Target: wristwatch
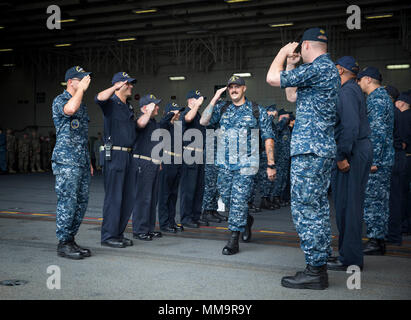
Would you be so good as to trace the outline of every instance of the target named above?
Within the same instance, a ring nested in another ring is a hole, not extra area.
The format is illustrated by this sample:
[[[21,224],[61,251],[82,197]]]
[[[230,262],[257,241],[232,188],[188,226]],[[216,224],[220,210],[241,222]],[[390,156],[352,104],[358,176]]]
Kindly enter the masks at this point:
[[[267,163],[267,168],[274,169],[276,169],[276,165],[275,164],[271,165],[268,165]]]

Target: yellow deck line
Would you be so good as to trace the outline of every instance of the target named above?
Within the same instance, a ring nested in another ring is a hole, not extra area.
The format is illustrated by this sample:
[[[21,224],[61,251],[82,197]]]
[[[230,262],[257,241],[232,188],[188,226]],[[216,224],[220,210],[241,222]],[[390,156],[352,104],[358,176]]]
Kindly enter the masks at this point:
[[[261,231],[257,231],[263,233],[280,234],[287,234],[285,232],[281,232],[273,231],[259,230]]]

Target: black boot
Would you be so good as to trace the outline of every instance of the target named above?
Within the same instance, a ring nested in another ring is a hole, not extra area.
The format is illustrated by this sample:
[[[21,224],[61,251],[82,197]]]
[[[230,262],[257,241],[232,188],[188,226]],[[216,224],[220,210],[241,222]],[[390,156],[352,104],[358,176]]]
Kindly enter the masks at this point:
[[[363,251],[364,255],[384,255],[386,251],[385,240],[383,239],[379,239],[371,238],[365,245]]]
[[[58,256],[76,260],[83,259],[84,256],[82,255],[80,251],[75,248],[73,244],[75,242],[71,241],[60,241],[57,247],[57,254]]]
[[[280,209],[281,205],[280,204],[280,197],[276,196],[274,198],[273,196],[273,200],[272,203],[275,209]]]
[[[253,226],[254,219],[252,215],[248,214],[247,221],[247,226],[246,224],[245,230],[242,234],[242,240],[245,242],[250,242],[252,234],[251,230],[252,224]]]
[[[223,221],[228,221],[228,217],[219,213],[217,210],[214,210],[212,211],[214,216],[216,216],[222,220]]]
[[[215,215],[213,211],[209,210],[205,210],[203,213],[203,219],[209,221],[207,222],[212,222],[221,223],[221,219]]]
[[[297,272],[295,276],[291,276],[283,277],[280,284],[284,287],[296,289],[307,289],[322,290],[328,288],[328,283],[327,264],[317,267],[312,266],[308,265],[305,270],[301,272]]]
[[[269,199],[270,198],[264,197],[262,197],[261,200],[260,208],[263,209],[273,210],[275,209],[273,205]]]
[[[238,231],[232,231],[231,237],[230,238],[226,246],[223,248],[222,253],[224,255],[231,255],[235,254],[239,252],[239,238],[240,232]]]
[[[249,202],[248,204],[249,212],[251,212],[256,213],[261,212],[261,208],[255,205],[254,204],[254,203]]]
[[[73,246],[76,250],[80,252],[80,254],[84,257],[90,257],[91,255],[91,251],[88,249],[81,247],[74,241],[73,242]]]

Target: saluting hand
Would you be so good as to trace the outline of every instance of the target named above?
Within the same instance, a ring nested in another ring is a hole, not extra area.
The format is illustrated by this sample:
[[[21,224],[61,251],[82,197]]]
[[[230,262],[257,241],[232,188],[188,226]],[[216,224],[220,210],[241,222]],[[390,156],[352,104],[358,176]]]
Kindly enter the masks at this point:
[[[289,43],[280,49],[282,51],[288,56],[286,57],[291,57],[296,54],[294,52],[297,47],[300,44],[297,42],[291,42]]]
[[[80,81],[78,85],[78,88],[83,90],[84,93],[88,88],[91,81],[91,78],[88,74],[87,76],[83,77]]]
[[[147,113],[151,114],[155,108],[156,106],[154,102],[151,103],[147,105],[146,104],[146,109]]]
[[[204,97],[202,96],[197,99],[196,100],[194,106],[196,107],[200,107],[204,100]]]
[[[114,84],[114,87],[116,91],[122,88],[127,82],[127,80],[125,81],[118,82]]]
[[[223,87],[223,88],[218,89],[215,94],[212,100],[213,104],[215,104],[220,98],[223,92],[226,91],[227,87]]]

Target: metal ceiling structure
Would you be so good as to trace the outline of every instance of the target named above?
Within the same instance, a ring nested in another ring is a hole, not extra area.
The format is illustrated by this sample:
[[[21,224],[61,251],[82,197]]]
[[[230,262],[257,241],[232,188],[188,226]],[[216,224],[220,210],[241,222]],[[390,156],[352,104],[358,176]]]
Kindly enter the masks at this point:
[[[209,72],[216,64],[223,63],[237,70],[246,69],[248,61],[247,50],[259,48],[275,48],[288,42],[298,40],[304,29],[318,25],[326,29],[330,39],[329,48],[330,54],[349,53],[351,40],[368,41],[372,39],[396,39],[411,54],[411,5],[409,1],[366,0],[345,1],[251,0],[233,3],[228,0],[155,0],[148,1],[112,0],[11,1],[0,1],[0,69],[14,64],[53,74],[60,73],[73,63],[98,71],[110,71],[119,69],[146,74],[156,74],[163,65],[175,65],[188,70]],[[361,30],[351,30],[347,28],[347,8],[350,4],[361,8]],[[49,5],[57,5],[61,11],[61,22],[61,29],[48,29],[46,20],[52,15],[47,13]],[[384,18],[367,20],[367,16],[388,15]],[[278,27],[269,26],[285,23],[293,25]],[[130,41],[117,41],[124,38],[136,40]],[[145,13],[135,13],[142,10],[152,10]],[[60,44],[70,44],[70,46],[55,47]]]

